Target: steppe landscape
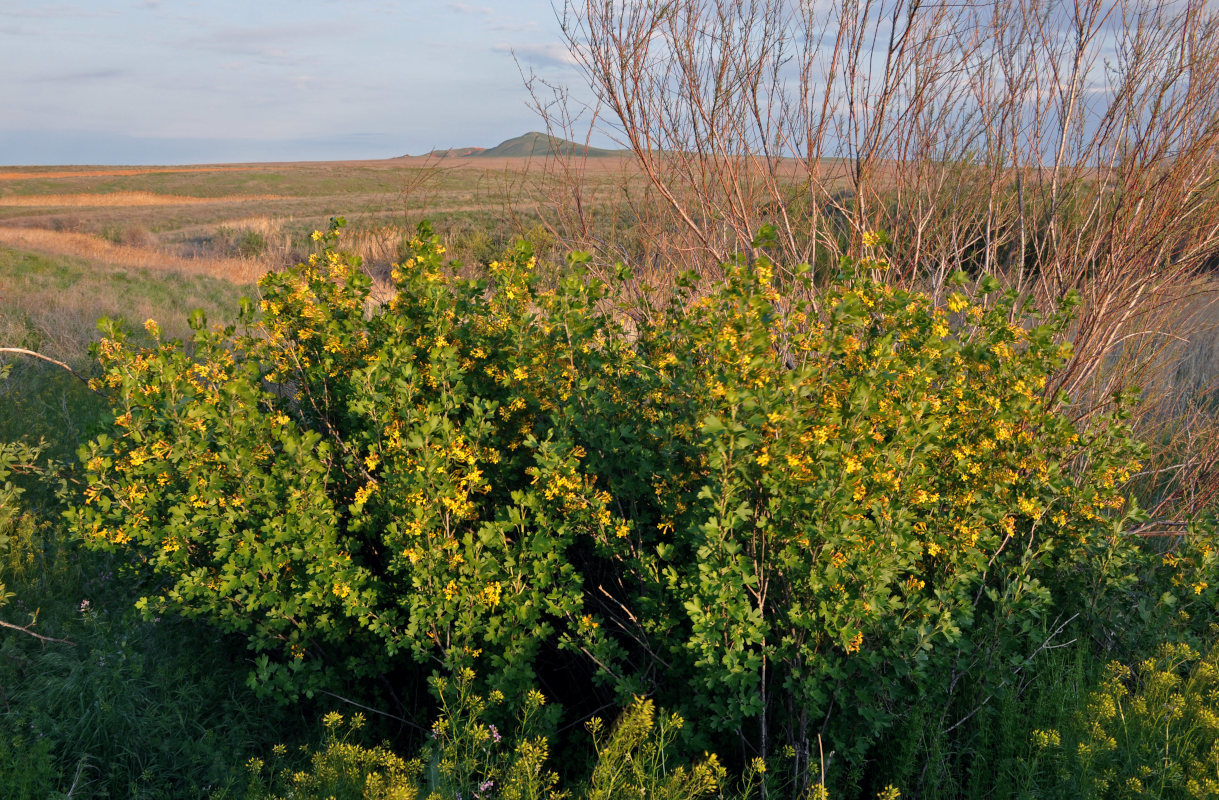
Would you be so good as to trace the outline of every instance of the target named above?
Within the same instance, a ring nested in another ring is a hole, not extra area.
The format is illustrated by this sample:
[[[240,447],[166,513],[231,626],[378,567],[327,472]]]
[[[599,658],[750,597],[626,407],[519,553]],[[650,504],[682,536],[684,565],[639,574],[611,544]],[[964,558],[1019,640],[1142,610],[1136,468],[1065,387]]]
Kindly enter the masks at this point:
[[[1219,10],[1206,0],[1015,3],[562,2],[551,30],[499,4],[269,3],[224,14],[221,4],[17,4],[0,9],[0,56],[11,71],[0,148],[27,166],[0,166],[0,800],[111,798],[249,800],[791,800],[1219,798],[1219,49]],[[434,138],[411,154],[377,159],[123,165],[162,153],[388,155]],[[502,130],[524,106],[542,129],[491,145],[459,130]],[[72,165],[77,148],[114,163]]]

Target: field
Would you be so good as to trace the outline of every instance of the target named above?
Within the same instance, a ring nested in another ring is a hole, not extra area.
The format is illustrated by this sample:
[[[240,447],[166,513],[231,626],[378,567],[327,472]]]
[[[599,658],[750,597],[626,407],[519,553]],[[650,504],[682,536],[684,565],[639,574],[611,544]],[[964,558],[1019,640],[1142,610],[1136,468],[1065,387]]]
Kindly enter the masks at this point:
[[[1214,278],[1203,270],[1171,285],[1172,301],[1147,300],[1083,374],[1064,342],[1085,343],[1107,296],[1081,285],[1079,309],[1035,290],[1009,293],[962,255],[962,274],[903,273],[902,242],[850,234],[846,193],[826,206],[808,270],[781,261],[785,245],[760,236],[739,261],[720,264],[709,255],[736,242],[730,228],[692,245],[643,168],[623,155],[544,160],[491,154],[352,162],[0,169],[0,347],[33,349],[76,372],[10,352],[0,366],[0,797],[538,797],[807,797],[1219,797],[1214,620],[1219,596]],[[1117,376],[1140,376],[1138,398],[1096,400]],[[817,165],[827,196],[848,185],[843,161]],[[897,193],[905,168],[882,163],[875,191]],[[793,210],[801,161],[777,165]],[[255,314],[236,329],[244,296]]]
[[[248,282],[253,275],[229,259],[257,256],[279,265],[305,250],[309,234],[340,213],[350,221],[353,232],[376,240],[361,244],[374,256],[378,245],[394,250],[403,229],[412,229],[424,211],[444,229],[469,230],[511,217],[536,215],[544,193],[537,184],[554,169],[545,159],[485,157],[475,158],[407,157],[382,161],[126,169],[21,169],[0,173],[0,242],[29,244],[37,235],[35,249],[140,266],[147,264],[136,251],[149,250],[148,262],[168,257],[176,267]],[[586,169],[592,180],[607,182],[628,169],[625,160],[614,157],[588,159]],[[135,248],[129,251],[102,251],[106,243]],[[102,240],[95,244],[72,233]]]

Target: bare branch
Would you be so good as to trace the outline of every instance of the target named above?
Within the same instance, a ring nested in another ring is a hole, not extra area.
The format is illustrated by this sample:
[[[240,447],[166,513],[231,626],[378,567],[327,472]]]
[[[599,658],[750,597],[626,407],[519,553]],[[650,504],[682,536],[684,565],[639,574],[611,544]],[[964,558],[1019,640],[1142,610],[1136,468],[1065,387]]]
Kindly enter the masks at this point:
[[[74,643],[68,640],[45,636],[37,633],[31,629],[35,623],[32,622],[24,626],[21,626],[0,620],[0,628],[3,628],[17,631],[33,637],[45,643],[61,643],[75,646]]]
[[[38,359],[49,363],[64,369],[79,380],[92,391],[99,394],[89,383],[88,379],[81,375],[67,364],[31,350],[25,348],[9,347],[0,347],[0,354],[9,354],[22,355]]]

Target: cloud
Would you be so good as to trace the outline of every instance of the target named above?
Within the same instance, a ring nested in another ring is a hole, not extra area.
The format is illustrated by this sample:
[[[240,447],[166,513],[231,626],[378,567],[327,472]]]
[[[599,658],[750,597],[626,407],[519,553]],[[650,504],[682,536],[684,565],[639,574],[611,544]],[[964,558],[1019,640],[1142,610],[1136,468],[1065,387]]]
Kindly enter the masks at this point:
[[[503,43],[492,45],[492,52],[510,53],[522,61],[543,66],[571,67],[579,63],[565,45],[558,43],[533,43],[514,45]]]
[[[495,32],[518,33],[535,33],[539,31],[540,27],[538,23],[533,21],[527,22],[501,22],[493,24],[490,29]]]
[[[309,49],[295,46],[300,43],[311,43],[321,41],[333,41],[335,37],[357,30],[352,24],[328,21],[306,24],[248,27],[234,26],[216,29],[184,40],[183,44],[188,47],[233,55],[255,58],[267,62],[298,64],[309,60]]]
[[[118,79],[127,77],[133,74],[128,70],[114,68],[102,69],[47,75],[26,79],[31,83],[75,83]]]
[[[95,7],[62,3],[30,8],[0,9],[0,17],[8,17],[42,19],[53,19],[57,18],[72,19],[78,19],[84,17],[113,17],[118,16],[120,12],[113,10],[100,10]]]
[[[485,6],[474,6],[456,0],[452,0],[446,3],[446,7],[459,13],[483,16],[493,16],[495,12],[492,8]]]

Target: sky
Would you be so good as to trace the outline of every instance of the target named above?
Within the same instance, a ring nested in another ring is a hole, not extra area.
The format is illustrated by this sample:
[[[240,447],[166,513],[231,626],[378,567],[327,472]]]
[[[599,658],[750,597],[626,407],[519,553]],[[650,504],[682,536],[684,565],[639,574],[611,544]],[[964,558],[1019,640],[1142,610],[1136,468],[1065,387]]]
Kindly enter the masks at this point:
[[[71,0],[0,0],[0,165],[57,164],[161,164],[385,158],[456,146],[488,146],[543,126],[530,104],[517,62],[546,79],[576,86],[581,82],[562,43],[550,0]]]

